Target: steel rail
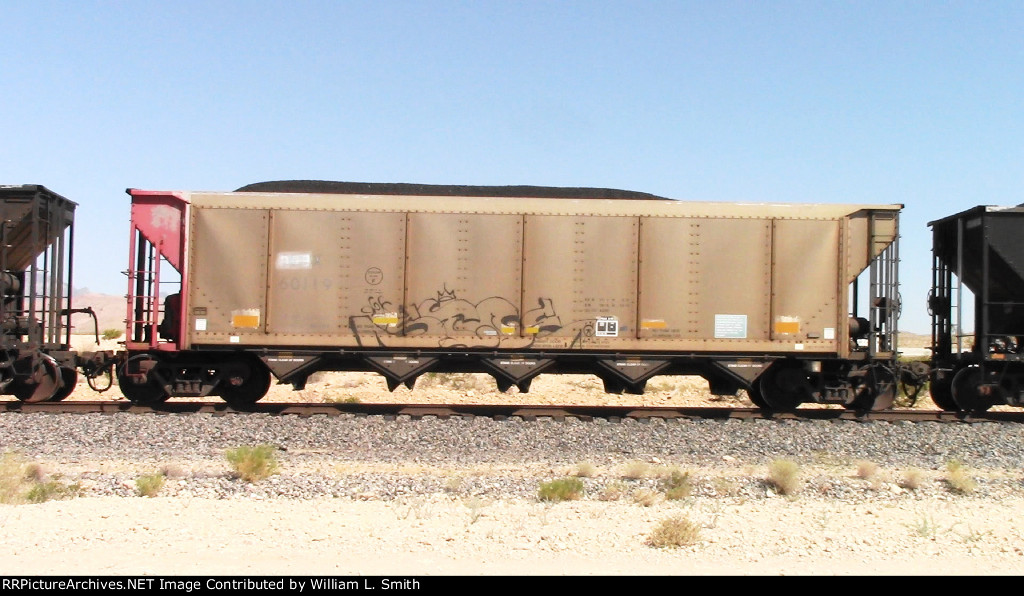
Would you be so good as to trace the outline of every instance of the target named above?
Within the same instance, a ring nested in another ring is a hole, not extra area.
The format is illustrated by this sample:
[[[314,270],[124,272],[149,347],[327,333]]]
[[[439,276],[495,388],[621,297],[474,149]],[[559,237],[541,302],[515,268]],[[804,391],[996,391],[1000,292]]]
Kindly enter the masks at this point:
[[[12,400],[0,402],[0,412],[45,413],[140,413],[237,415],[254,414],[313,416],[337,416],[344,415],[422,418],[485,417],[499,420],[516,418],[527,420],[547,418],[558,420],[570,418],[587,421],[598,419],[613,421],[628,420],[640,421],[680,419],[793,420],[813,420],[943,422],[1024,422],[1024,412],[990,412],[969,414],[932,410],[897,410],[862,412],[840,409],[809,408],[786,412],[767,412],[754,408],[694,407],[677,408],[629,406],[517,405],[451,405],[332,403],[287,403],[277,402],[257,403],[249,410],[238,410],[223,402],[173,401],[150,407],[135,405],[128,401],[75,401],[30,403]]]

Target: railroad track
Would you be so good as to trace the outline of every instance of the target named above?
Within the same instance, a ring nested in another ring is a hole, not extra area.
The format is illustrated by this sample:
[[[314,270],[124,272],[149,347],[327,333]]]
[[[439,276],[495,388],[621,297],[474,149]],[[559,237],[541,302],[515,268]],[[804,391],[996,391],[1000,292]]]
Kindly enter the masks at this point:
[[[101,401],[43,402],[0,401],[0,411],[31,413],[140,413],[242,415],[255,413],[275,415],[318,416],[348,415],[421,418],[482,417],[497,419],[520,418],[526,420],[545,418],[560,420],[571,418],[586,420],[601,419],[615,421],[630,419],[641,421],[656,419],[821,420],[942,422],[1024,422],[1024,412],[988,412],[970,415],[936,410],[901,410],[864,412],[836,409],[801,409],[785,413],[767,413],[755,408],[688,407],[682,408],[610,406],[485,405],[422,405],[335,403],[258,403],[250,410],[236,410],[224,402],[169,402],[152,407],[134,405],[129,401]]]

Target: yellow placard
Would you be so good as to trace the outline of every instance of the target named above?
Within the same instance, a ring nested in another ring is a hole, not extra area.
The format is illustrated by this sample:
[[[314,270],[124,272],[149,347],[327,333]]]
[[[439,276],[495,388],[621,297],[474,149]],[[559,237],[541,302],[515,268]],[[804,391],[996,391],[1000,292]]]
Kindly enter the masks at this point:
[[[798,334],[800,331],[800,325],[799,321],[777,321],[774,325],[774,330],[776,334]]]
[[[260,318],[258,314],[254,315],[250,314],[236,314],[232,316],[232,326],[236,328],[250,328],[255,329],[260,327]]]

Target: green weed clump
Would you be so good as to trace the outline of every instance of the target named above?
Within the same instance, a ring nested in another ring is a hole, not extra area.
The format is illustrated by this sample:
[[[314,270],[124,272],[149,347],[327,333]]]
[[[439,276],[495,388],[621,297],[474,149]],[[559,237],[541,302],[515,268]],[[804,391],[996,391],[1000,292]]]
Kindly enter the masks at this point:
[[[135,480],[136,488],[139,495],[145,497],[153,497],[157,495],[163,487],[165,483],[165,476],[161,473],[143,475]]]
[[[584,493],[584,485],[582,479],[575,477],[567,477],[542,483],[539,489],[538,496],[541,501],[552,502],[557,502],[581,499]]]
[[[914,536],[925,538],[934,538],[940,532],[940,528],[936,523],[933,516],[929,514],[923,514],[913,523],[907,524]]]
[[[106,329],[102,332],[102,339],[107,340],[114,340],[119,338],[123,335],[123,330],[114,328]]]
[[[29,490],[24,499],[30,503],[41,503],[52,500],[61,500],[75,498],[81,493],[81,488],[79,484],[65,484],[56,480],[52,480],[46,482],[34,483]]]
[[[263,444],[256,446],[242,446],[226,451],[225,456],[237,477],[248,482],[256,482],[278,473],[279,467],[276,455],[277,448],[272,445]]]
[[[647,540],[647,545],[658,548],[673,548],[692,545],[700,542],[701,527],[684,516],[678,516],[662,520]]]
[[[770,464],[767,482],[776,489],[779,494],[790,496],[794,495],[799,491],[800,485],[800,470],[797,463],[787,459],[777,459]]]

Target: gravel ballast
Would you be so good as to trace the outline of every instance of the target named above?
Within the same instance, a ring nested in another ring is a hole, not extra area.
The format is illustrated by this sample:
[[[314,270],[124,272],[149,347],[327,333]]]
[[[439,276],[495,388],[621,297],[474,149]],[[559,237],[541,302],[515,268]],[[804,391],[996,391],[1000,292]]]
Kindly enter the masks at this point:
[[[0,414],[0,445],[41,466],[50,478],[82,487],[79,498],[32,505],[0,505],[0,540],[11,552],[9,573],[307,574],[666,573],[1024,573],[1024,508],[1024,426],[999,423],[936,423],[744,421],[639,421],[519,420],[241,415],[33,414]],[[281,473],[253,484],[234,477],[223,455],[229,447],[275,444]],[[683,515],[701,525],[698,544],[677,548],[653,548],[646,543],[658,522]],[[576,473],[585,462],[590,468],[582,500],[552,504],[537,501],[539,483]],[[801,467],[798,493],[783,497],[765,480],[770,462],[788,457]],[[664,498],[663,477],[672,469],[691,472],[692,493],[679,501]],[[169,476],[155,498],[137,497],[135,479],[158,470]],[[976,488],[958,492],[946,480],[948,462],[963,462]],[[864,460],[879,467],[870,477],[857,471]],[[912,487],[907,479],[913,470],[921,477]]]

